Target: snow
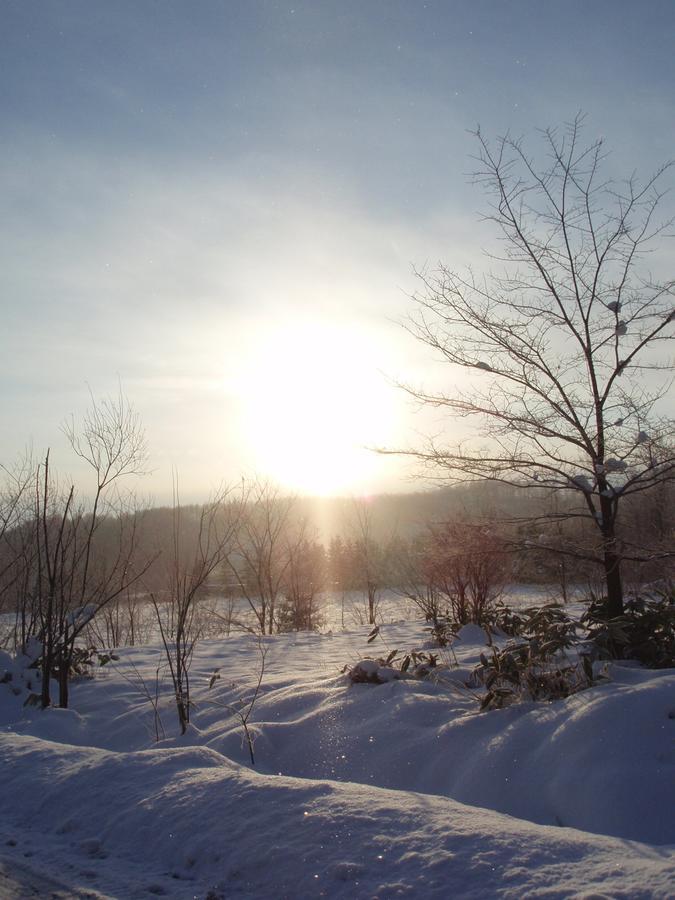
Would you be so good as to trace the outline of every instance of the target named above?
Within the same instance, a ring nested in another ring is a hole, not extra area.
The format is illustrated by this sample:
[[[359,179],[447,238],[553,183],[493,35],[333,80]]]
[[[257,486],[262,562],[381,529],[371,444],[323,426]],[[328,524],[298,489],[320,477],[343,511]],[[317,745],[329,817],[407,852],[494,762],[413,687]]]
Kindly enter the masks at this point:
[[[0,838],[4,870],[44,871],[77,896],[202,898],[211,897],[293,898],[488,897],[599,897],[672,898],[675,881],[675,672],[611,665],[605,682],[557,703],[526,703],[486,713],[477,712],[476,690],[465,685],[488,637],[477,625],[464,626],[451,649],[437,649],[441,666],[425,679],[393,677],[381,684],[353,683],[341,670],[358,664],[371,673],[387,669],[374,659],[425,646],[430,636],[421,622],[383,624],[375,641],[368,645],[369,625],[325,634],[298,633],[265,638],[266,666],[261,693],[248,723],[255,737],[256,768],[252,769],[239,722],[227,708],[251,696],[257,679],[259,640],[245,633],[197,645],[191,676],[195,707],[188,733],[180,738],[165,679],[161,684],[159,713],[165,738],[155,741],[155,716],[142,684],[153,694],[160,646],[121,649],[120,660],[73,684],[70,710],[23,707],[30,673],[3,654],[0,663],[13,677],[0,687],[0,758],[4,775],[0,797]],[[208,682],[216,667],[222,677],[209,689]]]
[[[488,637],[484,629],[476,624],[467,624],[460,629],[457,635],[458,641],[465,645],[476,645],[482,648],[488,643]]]
[[[70,628],[76,628],[80,629],[95,617],[97,610],[95,605],[89,604],[74,610],[65,618]]]
[[[390,666],[384,665],[380,665],[377,661],[370,659],[360,660],[350,671],[350,677],[353,682],[362,682],[383,683],[395,680],[401,677],[400,671]]]
[[[627,464],[625,460],[621,460],[613,458],[608,458],[605,463],[606,471],[609,472],[624,472],[627,468]]]
[[[583,474],[578,474],[572,477],[572,483],[586,493],[591,493],[593,490],[593,486],[590,481],[587,475]]]

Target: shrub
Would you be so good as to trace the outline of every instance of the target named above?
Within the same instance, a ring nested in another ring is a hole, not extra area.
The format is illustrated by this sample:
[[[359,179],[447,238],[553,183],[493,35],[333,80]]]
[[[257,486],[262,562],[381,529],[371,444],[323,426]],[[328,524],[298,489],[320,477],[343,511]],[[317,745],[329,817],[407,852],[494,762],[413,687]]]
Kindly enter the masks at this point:
[[[362,659],[353,666],[346,665],[343,669],[352,683],[363,683],[380,684],[405,677],[426,678],[438,665],[438,655],[418,650],[412,650],[399,655],[399,649],[394,649],[385,657],[366,657]],[[379,635],[379,625],[370,632],[368,643],[374,641]]]
[[[430,632],[431,638],[438,647],[444,648],[450,645],[456,637],[461,626],[447,617],[440,617],[432,621],[433,622],[427,630]]]
[[[654,596],[649,597],[637,596],[626,603],[622,616],[608,617],[603,599],[594,599],[582,620],[588,629],[588,638],[592,643],[597,655],[604,659],[634,659],[650,668],[666,668],[675,667],[675,590],[671,587],[656,591]]]
[[[474,671],[474,680],[485,686],[486,691],[481,700],[480,710],[501,708],[523,700],[550,701],[561,699],[591,686],[596,682],[589,656],[583,656],[578,663],[562,662],[554,649],[555,640],[540,646],[538,641],[532,640],[516,644],[510,644],[502,649],[492,647],[488,656],[481,652],[479,665]]]
[[[501,540],[488,529],[481,526],[465,522],[446,523],[431,529],[423,565],[423,575],[425,583],[437,599],[436,606],[446,603],[450,618],[461,626],[470,622],[485,626],[502,592],[508,571],[507,557]]]

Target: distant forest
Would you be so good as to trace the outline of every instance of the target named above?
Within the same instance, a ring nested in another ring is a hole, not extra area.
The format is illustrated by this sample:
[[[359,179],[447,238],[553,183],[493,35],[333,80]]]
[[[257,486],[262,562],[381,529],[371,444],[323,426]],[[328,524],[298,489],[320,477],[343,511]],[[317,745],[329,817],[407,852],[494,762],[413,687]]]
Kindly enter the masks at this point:
[[[266,483],[261,483],[259,496],[249,500],[249,512],[255,520],[255,507],[276,506],[279,547],[300,543],[322,557],[321,574],[315,573],[324,588],[359,590],[364,588],[364,549],[369,546],[371,558],[377,557],[377,579],[380,586],[397,587],[410,578],[403,563],[438,541],[438,535],[446,528],[460,527],[453,541],[461,543],[461,526],[480,530],[486,549],[499,542],[501,556],[507,557],[510,576],[515,580],[534,583],[558,583],[562,572],[569,581],[593,582],[599,574],[596,563],[590,558],[596,537],[587,519],[575,517],[571,500],[565,504],[558,493],[542,489],[525,490],[486,481],[406,493],[381,494],[366,498],[341,497],[329,498],[285,496]],[[673,566],[659,554],[673,544],[675,499],[672,485],[631,498],[626,504],[622,536],[627,544],[651,547],[651,559],[632,564],[627,559],[625,567],[628,583],[641,583],[670,575]],[[156,558],[143,580],[149,584],[165,565],[172,538],[174,510],[169,506],[146,509],[140,515],[137,553]],[[202,506],[192,505],[181,508],[182,528],[187,532],[197,527]],[[218,582],[232,584],[232,573],[225,564],[218,567]],[[247,534],[246,542],[256,544],[256,534]],[[243,550],[242,546],[230,552],[236,557]],[[551,521],[552,513],[561,516]],[[234,578],[235,589],[241,588]]]
[[[507,582],[546,583],[563,603],[580,582],[599,595],[602,591],[601,551],[592,522],[573,508],[574,498],[545,488],[520,489],[485,481],[418,492],[359,498],[316,499],[289,496],[262,479],[219,494],[203,505],[139,508],[131,497],[118,503],[77,506],[72,489],[64,492],[51,480],[45,463],[37,481],[27,476],[3,495],[3,518],[0,524],[0,606],[3,646],[25,652],[36,645],[52,676],[59,681],[59,704],[68,706],[68,679],[77,671],[83,646],[114,647],[147,642],[160,631],[166,647],[173,647],[186,666],[197,636],[225,634],[242,629],[262,634],[323,628],[326,595],[357,595],[362,623],[378,624],[384,590],[394,591],[410,602],[431,623],[477,621],[497,603]],[[627,587],[669,577],[675,504],[670,483],[626,499],[620,537],[626,548],[624,570]],[[46,678],[42,706],[51,703]]]

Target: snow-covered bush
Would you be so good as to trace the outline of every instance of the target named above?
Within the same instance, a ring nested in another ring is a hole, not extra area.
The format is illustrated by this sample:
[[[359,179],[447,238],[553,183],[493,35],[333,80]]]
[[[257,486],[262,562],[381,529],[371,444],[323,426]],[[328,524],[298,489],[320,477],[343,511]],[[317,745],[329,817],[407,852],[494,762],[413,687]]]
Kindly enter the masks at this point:
[[[367,657],[362,659],[352,666],[345,666],[343,670],[352,683],[363,683],[380,684],[406,677],[413,678],[425,678],[439,666],[437,655],[419,650],[412,650],[401,654],[398,649],[394,649],[385,657],[371,658]]]
[[[42,645],[36,639],[31,639],[24,654],[20,652],[13,656],[4,651],[0,651],[0,684],[6,685],[13,695],[19,698],[24,706],[41,706],[44,655]],[[76,646],[70,658],[70,665],[67,675],[69,681],[79,678],[93,677],[94,670],[120,658],[116,654],[101,651],[89,646]],[[59,666],[53,666],[51,672],[52,679],[59,680],[61,676]]]
[[[401,672],[395,668],[386,664],[386,660],[380,658],[376,659],[367,658],[361,660],[347,670],[348,679],[353,683],[361,683],[382,684],[397,679],[401,677]]]

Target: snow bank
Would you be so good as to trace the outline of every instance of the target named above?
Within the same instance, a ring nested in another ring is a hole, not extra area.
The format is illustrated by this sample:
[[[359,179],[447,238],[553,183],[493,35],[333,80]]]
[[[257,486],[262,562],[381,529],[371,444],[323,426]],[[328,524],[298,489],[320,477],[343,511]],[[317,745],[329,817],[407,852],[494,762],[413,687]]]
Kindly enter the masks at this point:
[[[29,830],[39,821],[51,851],[76,870],[86,870],[98,888],[126,897],[119,875],[126,868],[140,878],[135,889],[175,897],[205,896],[205,886],[223,896],[307,898],[325,896],[337,898],[413,896],[478,898],[583,897],[601,885],[603,896],[641,898],[668,897],[675,875],[673,858],[643,846],[566,829],[541,827],[437,797],[383,790],[367,786],[264,776],[247,770],[204,748],[149,751],[127,754],[57,745],[34,738],[0,735],[0,759],[17,774],[3,790],[3,807],[14,809],[16,826]]]
[[[73,685],[71,710],[23,708],[8,684],[0,685],[0,838],[7,854],[29,864],[39,850],[40,867],[68,882],[75,892],[93,888],[112,897],[206,897],[319,897],[671,897],[675,874],[675,672],[612,666],[608,682],[555,704],[531,703],[486,713],[477,712],[476,696],[464,685],[483,648],[486,635],[478,628],[464,628],[454,648],[459,666],[433,671],[433,680],[394,679],[382,684],[352,684],[340,669],[373,656],[421,646],[428,636],[421,623],[383,627],[376,643],[367,645],[368,627],[336,635],[296,634],[268,638],[264,686],[248,726],[255,737],[257,771],[249,769],[240,727],[226,707],[249,695],[256,678],[257,640],[249,635],[202,642],[197,648],[191,678],[195,708],[189,733],[180,739],[166,681],[160,687],[160,716],[166,738],[155,744],[154,712],[141,686],[152,687],[159,657],[157,646],[123,650],[119,663]],[[209,690],[209,675],[219,666],[222,678]],[[439,651],[439,662],[453,664],[453,651]]]

